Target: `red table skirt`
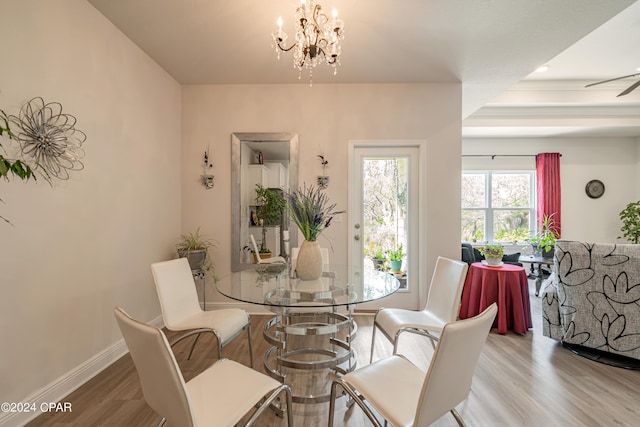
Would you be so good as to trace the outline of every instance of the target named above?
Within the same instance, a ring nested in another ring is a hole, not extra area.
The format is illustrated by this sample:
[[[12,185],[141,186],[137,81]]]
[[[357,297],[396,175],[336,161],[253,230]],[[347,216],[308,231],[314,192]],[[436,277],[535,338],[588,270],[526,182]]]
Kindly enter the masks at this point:
[[[494,302],[498,303],[498,312],[493,327],[497,327],[498,333],[506,334],[509,329],[522,334],[526,333],[532,326],[527,276],[524,268],[507,264],[497,267],[486,266],[480,263],[475,263],[470,266],[464,285],[459,318],[464,319],[478,315]]]

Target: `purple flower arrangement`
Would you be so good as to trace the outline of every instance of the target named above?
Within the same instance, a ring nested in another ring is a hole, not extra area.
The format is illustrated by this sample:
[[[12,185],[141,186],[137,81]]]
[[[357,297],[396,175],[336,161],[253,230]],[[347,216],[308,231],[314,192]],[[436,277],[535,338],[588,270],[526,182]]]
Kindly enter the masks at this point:
[[[330,203],[328,196],[318,187],[311,185],[307,187],[306,183],[303,187],[286,194],[290,215],[307,241],[316,241],[318,237],[324,229],[330,226],[334,216],[344,213],[345,211],[336,211],[336,203]]]

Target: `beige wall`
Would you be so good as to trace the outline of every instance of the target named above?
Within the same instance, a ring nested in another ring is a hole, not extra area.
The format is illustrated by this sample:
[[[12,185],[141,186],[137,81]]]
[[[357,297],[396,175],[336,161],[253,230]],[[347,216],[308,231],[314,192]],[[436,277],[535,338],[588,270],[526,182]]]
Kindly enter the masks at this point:
[[[120,304],[133,315],[145,321],[157,318],[159,310],[149,266],[151,262],[169,257],[180,230],[180,133],[181,113],[180,86],[89,4],[81,0],[50,0],[4,1],[0,3],[0,107],[10,114],[16,114],[22,103],[36,96],[62,103],[64,111],[77,116],[77,128],[87,133],[85,170],[74,173],[68,181],[57,182],[51,187],[42,180],[26,183],[16,180],[0,182],[0,215],[12,220],[13,226],[0,223],[0,402],[21,402],[122,339],[111,311]]]
[[[616,238],[620,235],[621,224],[618,214],[628,203],[638,199],[637,175],[638,167],[638,138],[572,138],[468,139],[464,138],[463,143],[463,154],[535,154],[541,152],[561,152],[562,228],[563,239],[614,243],[623,241]],[[463,169],[535,169],[535,157],[497,157],[494,161],[487,158],[463,158]],[[600,199],[590,199],[585,192],[586,183],[593,179],[600,179],[605,185],[605,193]]]
[[[183,86],[183,172],[182,201],[184,230],[195,230],[197,226],[220,243],[213,253],[219,276],[230,272],[230,156],[232,132],[296,132],[299,136],[299,183],[313,183],[322,170],[317,155],[323,153],[328,158],[331,183],[327,191],[330,198],[343,210],[348,207],[348,140],[365,140],[422,139],[427,141],[426,273],[421,282],[427,284],[437,255],[459,257],[460,221],[460,162],[461,90],[458,84],[337,85],[291,85]],[[350,235],[346,220],[331,226],[325,233],[333,245],[332,259],[346,259]],[[215,188],[207,191],[198,182],[202,153],[210,146],[216,180]],[[207,294],[216,297],[211,288]]]

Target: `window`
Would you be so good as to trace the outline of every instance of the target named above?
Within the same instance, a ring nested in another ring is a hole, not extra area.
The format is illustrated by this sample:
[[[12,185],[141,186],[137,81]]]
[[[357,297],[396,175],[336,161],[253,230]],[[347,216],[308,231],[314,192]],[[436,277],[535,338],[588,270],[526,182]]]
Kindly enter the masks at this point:
[[[469,171],[462,174],[462,196],[461,200],[462,210],[462,240],[473,242],[493,242],[510,243],[527,240],[535,229],[535,171]]]

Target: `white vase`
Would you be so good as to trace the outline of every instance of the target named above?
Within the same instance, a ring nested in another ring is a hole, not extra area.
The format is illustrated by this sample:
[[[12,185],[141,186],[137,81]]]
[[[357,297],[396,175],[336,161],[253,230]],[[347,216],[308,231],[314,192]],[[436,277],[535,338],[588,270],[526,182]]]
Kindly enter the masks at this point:
[[[299,251],[296,263],[296,275],[302,280],[316,280],[321,276],[323,268],[323,261],[321,249],[317,241],[310,241],[304,240]]]

